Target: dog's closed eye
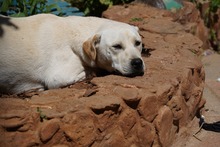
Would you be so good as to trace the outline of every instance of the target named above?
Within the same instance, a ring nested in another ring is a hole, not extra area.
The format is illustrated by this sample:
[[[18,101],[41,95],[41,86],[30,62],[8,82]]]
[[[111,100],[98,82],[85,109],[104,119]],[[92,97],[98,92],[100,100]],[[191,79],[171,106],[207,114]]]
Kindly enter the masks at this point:
[[[123,49],[122,45],[120,44],[116,44],[112,46],[114,48],[118,50]]]
[[[135,41],[135,46],[139,46],[141,43],[140,41]]]

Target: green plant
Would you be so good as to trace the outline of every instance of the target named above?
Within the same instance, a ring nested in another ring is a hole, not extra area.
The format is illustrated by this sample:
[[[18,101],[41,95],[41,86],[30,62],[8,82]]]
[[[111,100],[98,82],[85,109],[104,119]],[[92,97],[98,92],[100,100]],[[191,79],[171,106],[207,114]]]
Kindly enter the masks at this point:
[[[205,24],[209,29],[209,40],[211,45],[214,50],[219,51],[220,51],[220,40],[218,40],[217,34],[219,30],[216,30],[216,28],[214,28],[215,25],[218,21],[220,19],[217,13],[218,9],[220,9],[220,0],[205,0],[207,1],[203,1],[205,2],[209,4],[209,5],[206,11],[205,10],[205,15],[203,17]],[[202,3],[200,2],[202,1],[196,0],[191,0],[191,2],[195,3],[197,7],[197,8],[201,10]]]
[[[0,8],[0,13],[3,14],[9,14],[10,16],[19,17],[28,16],[40,13],[48,13],[55,9],[58,11],[60,11],[60,7],[55,4],[47,5],[46,6],[47,0],[2,0],[0,2],[1,7]]]
[[[100,16],[101,16],[102,12],[112,5],[121,4],[129,3],[130,2],[134,0],[66,0],[69,2],[74,6],[78,8],[86,14],[84,15]]]
[[[211,0],[209,6],[205,15],[205,18],[204,18],[206,26],[209,28],[210,28],[209,39],[211,44],[214,49],[214,50],[219,51],[220,51],[220,40],[216,39],[218,38],[217,35],[217,30],[215,30],[214,26],[218,21],[218,19],[220,19],[216,12],[217,12],[217,11],[220,7],[220,0]]]
[[[143,18],[139,18],[135,17],[133,19],[132,17],[130,21],[133,22],[143,21]]]
[[[218,0],[212,0],[211,2],[210,0],[209,6],[205,13],[205,17],[204,20],[205,18],[205,23],[208,27],[212,27],[217,20],[216,15],[217,15],[216,13],[218,9],[219,7],[220,9],[220,1]]]
[[[43,114],[42,110],[38,107],[37,106],[37,111],[40,115],[40,119],[41,123],[43,120],[47,120],[47,116],[44,114]]]

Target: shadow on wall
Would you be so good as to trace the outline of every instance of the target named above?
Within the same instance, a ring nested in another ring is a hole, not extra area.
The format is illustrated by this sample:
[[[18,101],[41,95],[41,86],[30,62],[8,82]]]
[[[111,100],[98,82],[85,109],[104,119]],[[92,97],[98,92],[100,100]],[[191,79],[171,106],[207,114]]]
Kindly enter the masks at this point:
[[[6,25],[15,29],[18,29],[18,26],[17,26],[10,21],[10,18],[6,17],[0,15],[0,37],[3,37],[4,34],[3,25]]]
[[[209,131],[218,132],[220,133],[220,121],[219,121],[212,123],[206,123],[204,119],[205,118],[200,118],[200,122],[199,123],[201,127],[205,130]]]

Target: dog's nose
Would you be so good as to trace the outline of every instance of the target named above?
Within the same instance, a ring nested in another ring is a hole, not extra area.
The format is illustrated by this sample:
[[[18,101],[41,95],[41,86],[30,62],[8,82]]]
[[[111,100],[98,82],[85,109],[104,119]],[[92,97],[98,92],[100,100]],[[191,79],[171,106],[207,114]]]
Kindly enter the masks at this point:
[[[143,68],[143,61],[139,58],[134,58],[136,59],[132,59],[131,62],[131,66],[136,70],[142,70]]]

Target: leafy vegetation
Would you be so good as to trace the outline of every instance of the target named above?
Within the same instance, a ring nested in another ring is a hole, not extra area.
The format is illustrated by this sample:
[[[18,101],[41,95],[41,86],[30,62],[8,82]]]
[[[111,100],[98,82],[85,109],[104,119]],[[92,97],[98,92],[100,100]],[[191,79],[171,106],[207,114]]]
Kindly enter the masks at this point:
[[[207,11],[204,19],[205,21],[206,26],[210,28],[210,34],[209,39],[212,46],[214,50],[219,51],[220,51],[220,40],[217,39],[217,32],[214,27],[214,26],[218,21],[218,19],[220,19],[216,12],[217,12],[217,11],[220,7],[220,0],[211,0],[210,3],[209,7]]]
[[[37,111],[40,115],[40,121],[43,122],[43,120],[47,120],[47,116],[44,114],[43,114],[42,110],[38,107],[37,106]]]
[[[210,43],[214,50],[219,51],[220,51],[220,40],[217,39],[217,30],[215,30],[214,26],[218,21],[220,19],[217,13],[218,9],[220,9],[220,0],[209,0],[208,3],[209,1],[209,6],[205,13],[205,15],[203,17],[205,24],[209,29],[210,30],[209,33],[209,37]],[[201,1],[196,0],[192,0],[190,1],[194,3],[198,6],[196,7],[201,10],[201,5],[203,5],[199,2]]]
[[[143,18],[139,18],[135,17],[133,19],[132,17],[130,21],[133,22],[143,21]]]
[[[48,13],[55,9],[59,11],[61,11],[59,7],[55,4],[47,5],[47,0],[2,0],[4,1],[0,1],[1,8],[0,9],[1,14],[10,15],[10,16],[19,17],[28,16],[40,13]]]
[[[8,15],[17,17],[28,16],[41,13],[52,13],[56,11],[55,15],[62,15],[65,13],[68,15],[84,15],[101,16],[102,12],[112,5],[129,3],[130,2],[135,1],[133,0],[64,0],[14,0],[0,0],[0,14]],[[73,9],[74,8],[70,9],[71,5],[67,5],[63,3],[68,3],[68,2],[72,4],[72,6],[76,7],[78,7],[73,10]],[[77,12],[78,8],[84,13]],[[65,9],[62,9],[61,5],[65,5]],[[65,11],[72,11],[71,13],[67,12]]]
[[[133,0],[66,0],[69,2],[74,6],[75,6],[85,13],[85,15],[100,16],[101,16],[102,12],[106,10],[109,7],[113,5],[119,4],[123,4],[128,3],[132,1],[135,1]]]

